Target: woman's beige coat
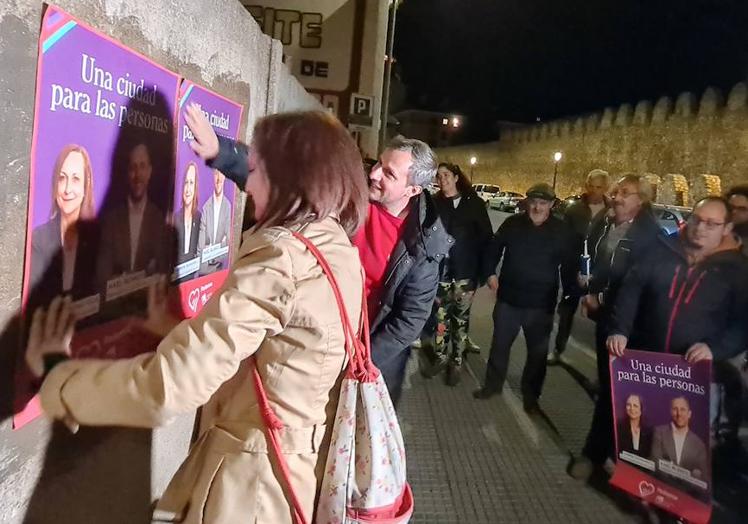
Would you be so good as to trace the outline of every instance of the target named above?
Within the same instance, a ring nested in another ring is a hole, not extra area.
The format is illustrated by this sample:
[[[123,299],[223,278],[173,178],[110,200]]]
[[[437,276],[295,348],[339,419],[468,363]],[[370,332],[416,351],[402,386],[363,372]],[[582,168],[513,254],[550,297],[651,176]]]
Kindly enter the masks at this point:
[[[153,519],[194,523],[291,523],[289,506],[275,470],[275,460],[269,455],[263,424],[259,415],[251,372],[255,356],[270,402],[285,426],[280,440],[291,471],[293,484],[310,522],[318,494],[345,360],[340,318],[331,287],[312,254],[284,228],[269,228],[246,236],[223,288],[209,301],[197,317],[184,321],[161,342],[156,352],[121,361],[75,360],[58,364],[44,382],[41,393],[45,413],[56,418],[68,417],[83,425],[114,425],[151,427],[163,424],[177,414],[188,412],[204,405],[200,436],[158,504]],[[360,318],[363,284],[359,255],[336,220],[330,218],[307,226],[302,231],[324,254],[335,273],[352,322]]]

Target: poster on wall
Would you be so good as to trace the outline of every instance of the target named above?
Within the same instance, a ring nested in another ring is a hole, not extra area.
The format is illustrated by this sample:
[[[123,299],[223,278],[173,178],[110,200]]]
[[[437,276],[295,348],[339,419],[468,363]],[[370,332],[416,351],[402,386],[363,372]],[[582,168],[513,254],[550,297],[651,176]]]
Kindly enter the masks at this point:
[[[58,295],[70,296],[78,321],[71,346],[73,358],[123,358],[155,349],[159,340],[141,327],[147,310],[148,289],[155,279],[172,277],[171,282],[179,291],[189,280],[208,286],[212,294],[225,274],[230,258],[233,187],[222,195],[221,205],[205,224],[197,222],[197,247],[200,263],[195,272],[178,273],[185,268],[185,255],[179,232],[184,236],[184,221],[175,220],[184,202],[183,176],[176,185],[177,161],[189,163],[177,143],[179,102],[188,91],[205,106],[225,135],[237,136],[242,107],[182,81],[180,76],[95,30],[55,6],[48,6],[43,17],[39,41],[23,290],[23,316],[28,321],[36,308],[45,307]],[[19,428],[40,414],[34,381],[22,365],[16,379],[14,427]],[[201,177],[193,184],[195,210],[205,211],[208,196],[217,195],[218,179],[205,171],[204,163],[198,163]],[[189,317],[201,308],[204,299],[189,311],[176,312]],[[220,239],[217,232],[215,217],[220,225]],[[192,239],[192,224],[187,229]]]
[[[188,317],[196,314],[223,282],[228,270],[232,245],[234,186],[232,182],[226,183],[225,177],[220,171],[211,169],[191,149],[190,142],[193,138],[184,118],[186,106],[193,104],[199,107],[218,135],[237,140],[243,107],[238,104],[187,80],[182,80],[178,102],[176,166],[177,171],[172,222],[176,236],[177,258],[170,281],[178,286],[183,312]]]
[[[680,355],[676,355],[627,350],[624,357],[610,359],[616,448],[616,468],[611,483],[635,496],[693,523],[707,523],[711,513],[711,467],[709,405],[711,366],[707,360],[691,365]]]

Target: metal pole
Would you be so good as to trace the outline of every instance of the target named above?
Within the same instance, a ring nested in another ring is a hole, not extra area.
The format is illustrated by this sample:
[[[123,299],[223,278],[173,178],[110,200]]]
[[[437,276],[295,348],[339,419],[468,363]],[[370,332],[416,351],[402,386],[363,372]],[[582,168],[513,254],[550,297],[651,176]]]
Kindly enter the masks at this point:
[[[554,171],[553,182],[552,187],[555,194],[556,188],[557,176],[557,172],[558,162],[554,162]]]
[[[473,182],[473,173],[474,167],[475,166],[471,165],[470,176],[471,186]]]
[[[387,60],[385,65],[384,82],[382,97],[381,119],[380,124],[379,151],[383,150],[387,137],[387,128],[389,108],[389,101],[390,83],[392,66],[394,47],[394,38],[398,0],[393,0],[390,7],[390,14],[388,26],[387,45]]]

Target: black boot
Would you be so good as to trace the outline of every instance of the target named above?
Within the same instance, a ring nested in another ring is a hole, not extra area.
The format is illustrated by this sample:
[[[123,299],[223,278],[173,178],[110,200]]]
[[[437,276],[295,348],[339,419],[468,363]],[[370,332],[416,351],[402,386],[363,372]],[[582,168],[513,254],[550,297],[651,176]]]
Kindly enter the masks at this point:
[[[421,361],[420,371],[421,375],[425,378],[432,378],[440,374],[447,366],[447,360],[436,359],[433,363],[428,363],[427,360]]]
[[[476,399],[483,400],[488,399],[494,396],[501,395],[501,391],[494,388],[490,388],[485,386],[480,389],[474,391],[472,396]]]
[[[457,364],[450,364],[448,370],[447,369],[446,383],[448,386],[455,387],[460,383],[461,377],[461,370],[462,366]]]

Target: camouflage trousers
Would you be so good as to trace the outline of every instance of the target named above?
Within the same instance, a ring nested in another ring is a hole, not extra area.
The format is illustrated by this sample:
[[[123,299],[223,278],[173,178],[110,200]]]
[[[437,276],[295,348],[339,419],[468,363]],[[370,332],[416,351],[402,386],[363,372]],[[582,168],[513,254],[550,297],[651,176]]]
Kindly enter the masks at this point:
[[[475,281],[469,279],[439,282],[431,320],[428,324],[431,328],[424,332],[422,336],[422,347],[428,348],[434,361],[441,362],[448,362],[458,366],[462,364],[463,356],[468,336],[468,331],[470,311],[476,287]]]

